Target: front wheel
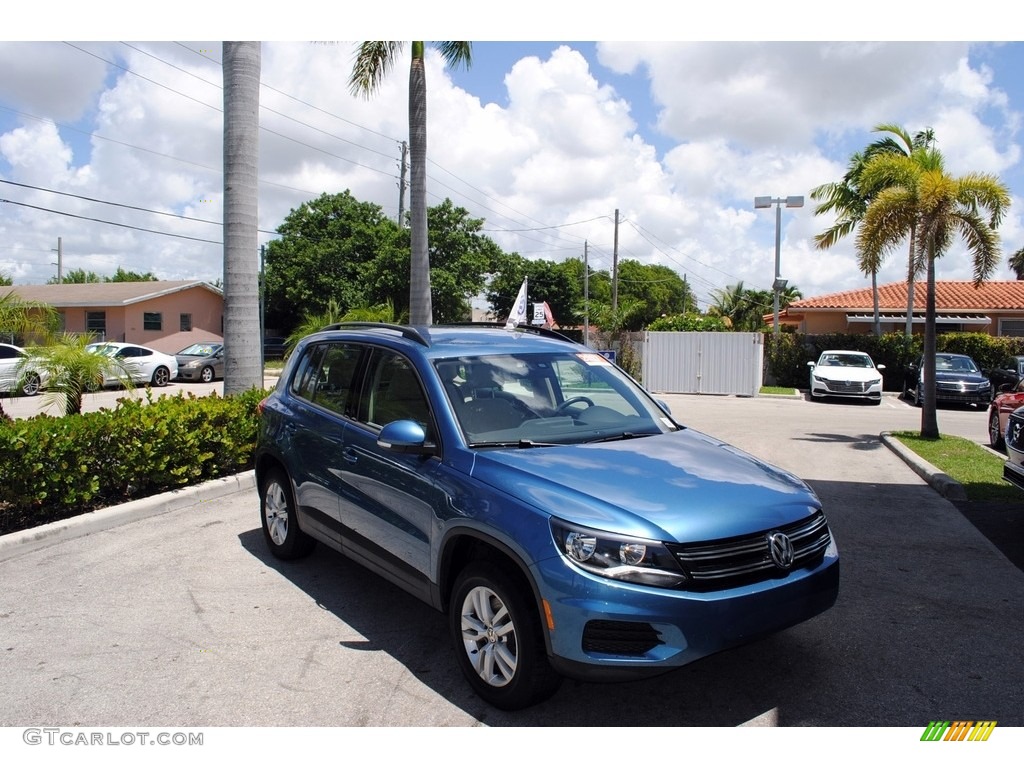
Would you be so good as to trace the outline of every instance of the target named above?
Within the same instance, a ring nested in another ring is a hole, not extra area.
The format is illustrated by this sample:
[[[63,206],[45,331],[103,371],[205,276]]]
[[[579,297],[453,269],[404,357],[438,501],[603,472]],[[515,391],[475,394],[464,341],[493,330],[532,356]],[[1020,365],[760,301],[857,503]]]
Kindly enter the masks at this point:
[[[152,379],[152,385],[162,387],[167,386],[170,381],[170,374],[169,369],[164,366],[159,366],[154,372]]]
[[[41,377],[36,373],[31,371],[25,378],[21,388],[22,393],[26,396],[34,396],[39,393],[41,386]]]
[[[449,608],[449,625],[460,667],[470,684],[481,698],[496,707],[506,710],[521,709],[548,699],[558,688],[562,680],[549,664],[541,630],[539,613],[524,587],[502,570],[489,563],[478,561],[467,566],[457,578]]]
[[[213,368],[209,366],[205,366],[201,371],[200,376],[200,380],[204,383],[211,383],[214,379],[214,372]]]
[[[1000,428],[1000,422],[998,410],[993,409],[990,413],[988,429],[990,446],[995,449],[1002,449],[1005,444],[1004,436]]]

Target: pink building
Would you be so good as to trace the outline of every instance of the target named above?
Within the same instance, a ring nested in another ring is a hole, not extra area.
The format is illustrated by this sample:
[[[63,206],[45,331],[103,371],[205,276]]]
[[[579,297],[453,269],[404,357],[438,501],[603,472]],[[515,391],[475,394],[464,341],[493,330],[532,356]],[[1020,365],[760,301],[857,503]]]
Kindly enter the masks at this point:
[[[96,339],[141,344],[172,355],[195,341],[223,341],[223,294],[218,288],[201,281],[152,281],[148,282],[126,282],[12,286],[6,288],[24,300],[46,303],[54,307],[61,316],[64,331],[93,334]]]

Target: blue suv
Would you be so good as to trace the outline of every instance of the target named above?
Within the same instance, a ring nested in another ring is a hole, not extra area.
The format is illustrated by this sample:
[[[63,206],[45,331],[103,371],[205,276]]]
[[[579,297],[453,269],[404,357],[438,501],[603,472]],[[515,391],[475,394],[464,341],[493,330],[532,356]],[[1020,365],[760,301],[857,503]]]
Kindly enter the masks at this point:
[[[412,327],[370,323],[336,324],[299,342],[274,391],[263,403],[256,462],[263,532],[272,554],[288,560],[308,554],[317,541],[338,550],[446,614],[459,665],[480,697],[503,710],[526,707],[552,696],[563,677],[611,681],[648,677],[808,619],[832,606],[838,594],[838,552],[818,499],[802,480],[679,423],[635,381],[596,352],[547,330],[491,326]]]

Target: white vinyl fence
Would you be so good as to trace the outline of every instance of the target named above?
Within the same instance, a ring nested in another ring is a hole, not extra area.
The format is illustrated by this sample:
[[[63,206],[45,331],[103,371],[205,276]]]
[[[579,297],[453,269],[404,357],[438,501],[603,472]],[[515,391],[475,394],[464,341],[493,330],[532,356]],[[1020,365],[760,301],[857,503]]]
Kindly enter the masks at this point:
[[[645,332],[643,344],[642,381],[650,392],[663,393],[757,395],[761,387],[764,355],[764,337],[761,333],[721,332]]]

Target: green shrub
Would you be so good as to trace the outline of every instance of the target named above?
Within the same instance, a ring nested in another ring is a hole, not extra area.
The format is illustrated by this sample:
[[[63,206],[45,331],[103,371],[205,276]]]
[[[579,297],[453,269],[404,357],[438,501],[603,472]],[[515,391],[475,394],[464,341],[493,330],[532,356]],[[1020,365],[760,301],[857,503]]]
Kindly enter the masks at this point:
[[[222,397],[215,394],[200,398],[190,393],[154,399],[148,391],[145,403],[131,398],[123,398],[115,409],[61,417],[39,416],[29,419],[0,423],[0,534],[14,531],[251,468],[258,429],[257,405],[267,392],[254,389],[236,396]]]

